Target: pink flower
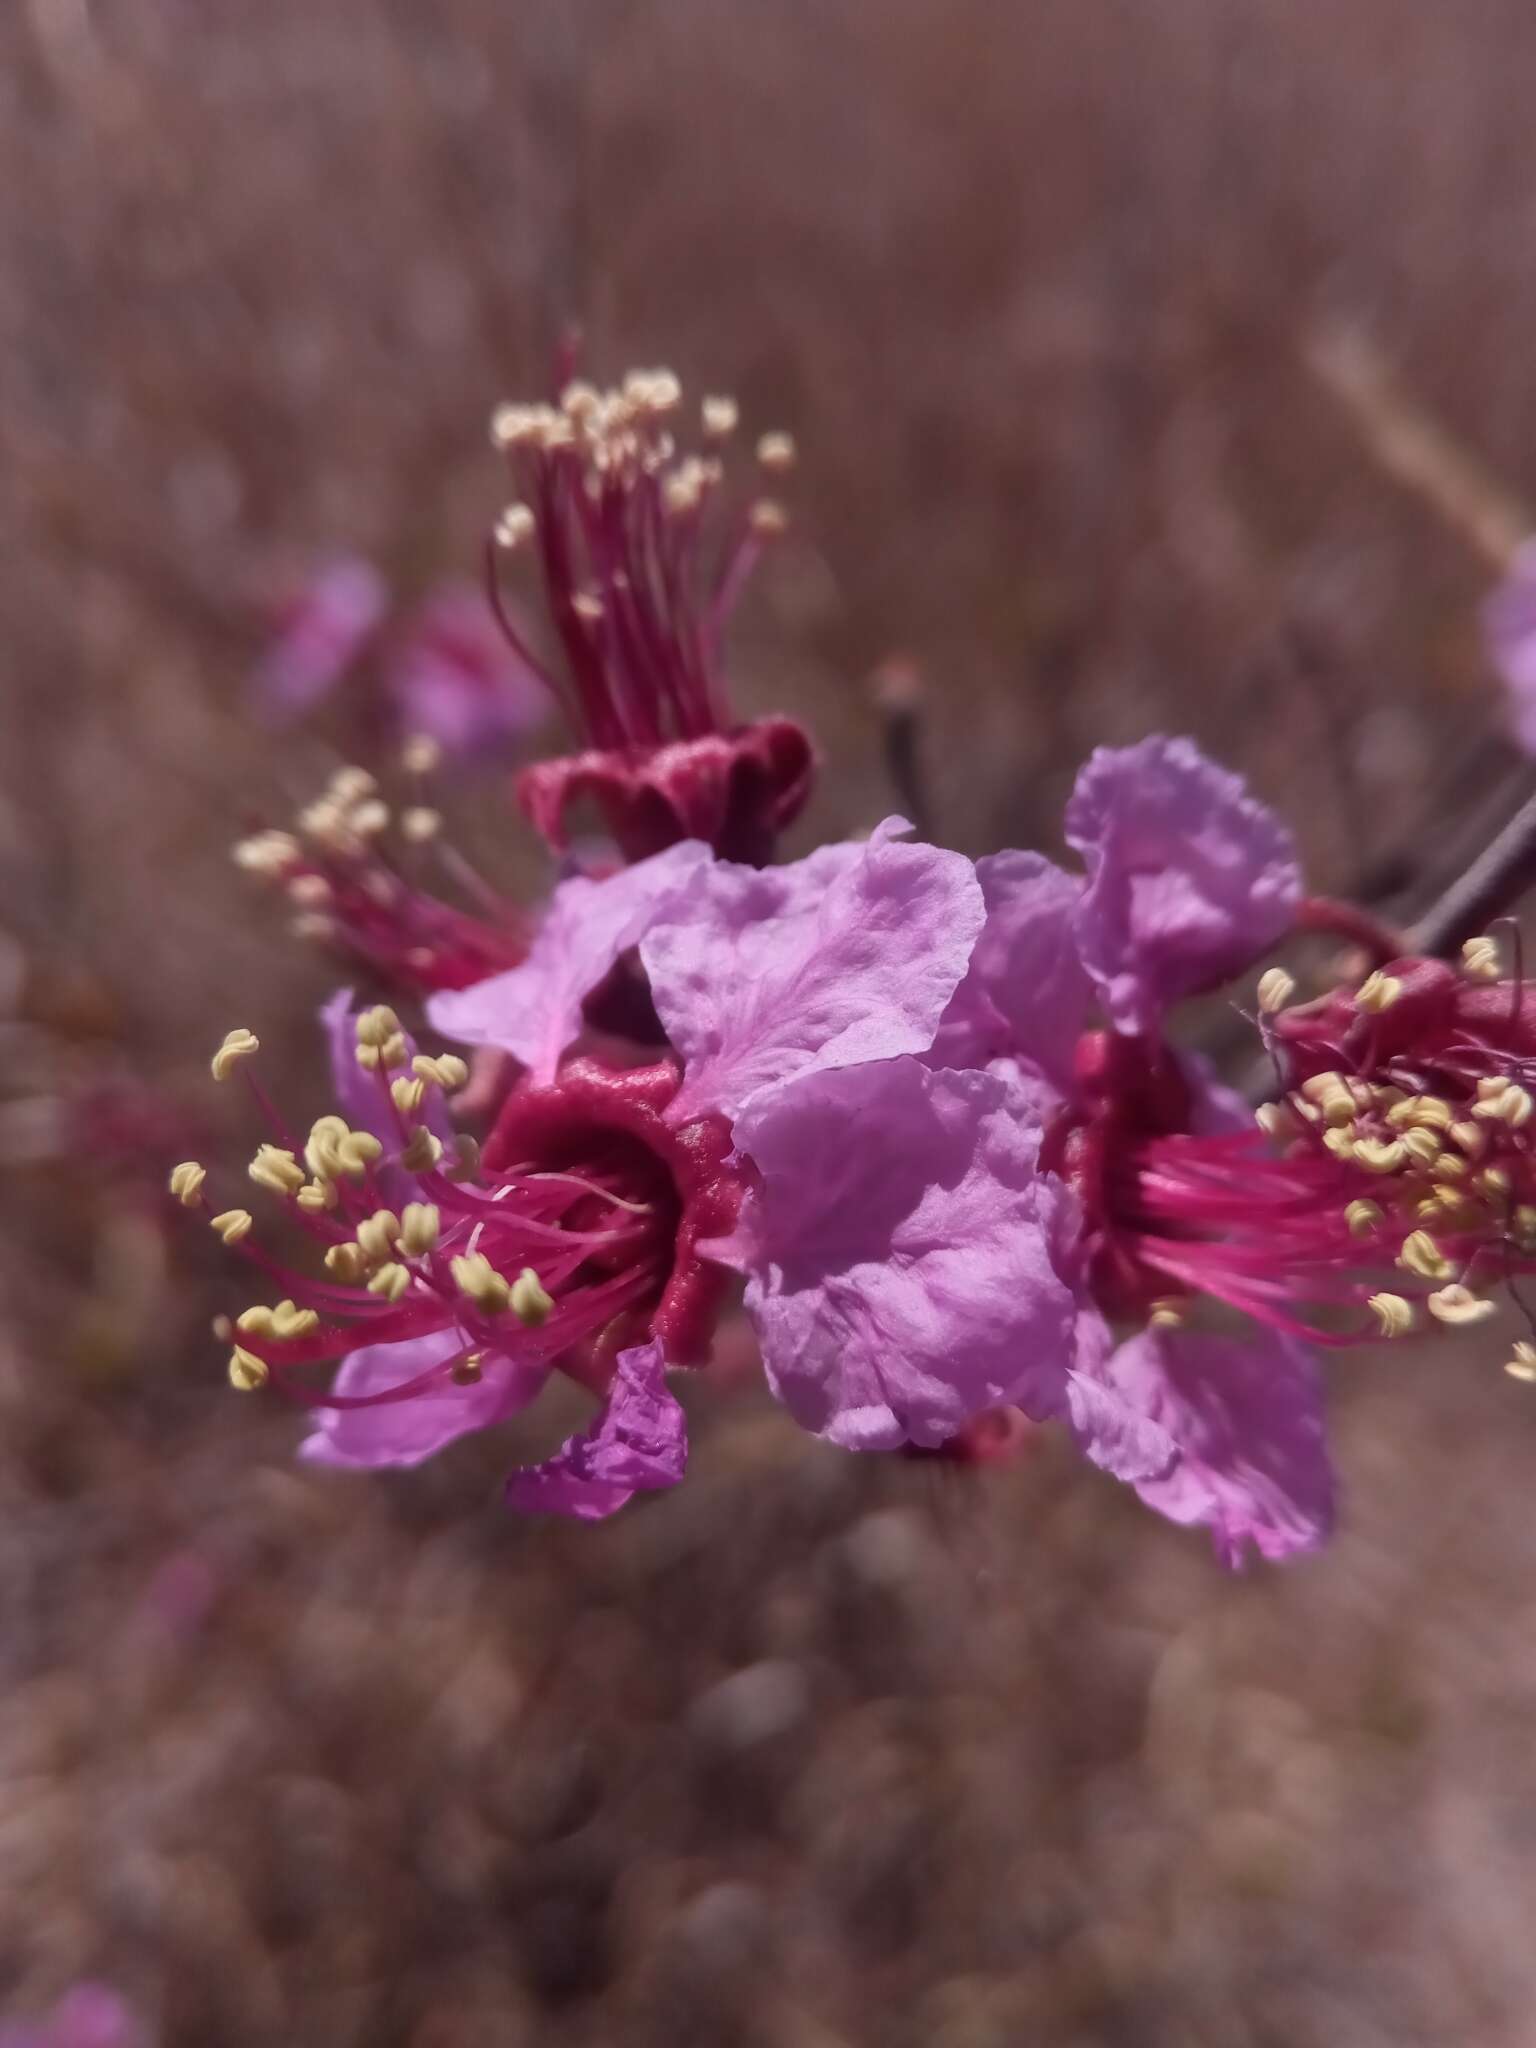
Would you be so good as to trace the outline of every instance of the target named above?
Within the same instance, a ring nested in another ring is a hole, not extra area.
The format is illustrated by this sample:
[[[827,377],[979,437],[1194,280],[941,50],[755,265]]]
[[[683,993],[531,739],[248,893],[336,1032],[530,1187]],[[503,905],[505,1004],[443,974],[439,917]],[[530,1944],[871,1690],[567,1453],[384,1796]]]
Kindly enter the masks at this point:
[[[287,607],[277,635],[251,681],[256,703],[274,723],[287,724],[316,708],[348,674],[385,619],[389,603],[387,584],[371,564],[358,558],[342,557],[322,562]]]
[[[549,703],[539,673],[506,643],[482,591],[472,586],[446,585],[434,592],[400,631],[397,645],[386,665],[384,683],[394,700],[400,732],[433,740],[450,760],[466,763],[493,759],[524,738],[547,718]]]
[[[1536,541],[1527,541],[1516,553],[1504,580],[1487,596],[1482,609],[1483,634],[1490,660],[1505,685],[1507,718],[1514,738],[1527,753],[1536,752]]]
[[[495,536],[504,554],[535,550],[548,617],[563,658],[563,677],[537,663],[515,621],[503,617],[509,643],[561,701],[580,740],[576,753],[523,770],[517,788],[529,820],[555,848],[564,849],[570,811],[584,797],[594,801],[626,859],[639,860],[682,840],[699,839],[728,859],[762,864],[805,803],[815,767],[811,744],[798,724],[779,716],[739,725],[730,713],[722,670],[724,629],[765,541],[783,528],[780,508],[764,499],[734,513],[723,503],[724,465],[721,453],[681,453],[676,436],[681,388],[669,372],[632,372],[619,390],[601,391],[578,379],[564,387],[557,405],[503,405],[493,419],[493,435],[508,457],[519,499],[502,514]],[[734,426],[734,403],[705,401],[703,431],[721,447]],[[758,444],[763,467],[783,468],[794,452],[780,434]]]

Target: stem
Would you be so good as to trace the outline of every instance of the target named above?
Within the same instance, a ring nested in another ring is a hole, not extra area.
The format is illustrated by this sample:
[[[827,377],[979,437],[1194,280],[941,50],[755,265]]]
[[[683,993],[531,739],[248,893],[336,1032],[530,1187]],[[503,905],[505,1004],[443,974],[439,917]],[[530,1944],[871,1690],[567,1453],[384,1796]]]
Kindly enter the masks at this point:
[[[1492,919],[1506,911],[1536,880],[1536,795],[1527,800],[1483,852],[1475,858],[1418,923],[1412,935],[1414,949],[1424,954],[1443,956],[1456,951],[1465,940],[1480,933]]]
[[[1328,933],[1363,947],[1371,956],[1373,966],[1380,966],[1405,954],[1410,948],[1406,936],[1361,907],[1337,899],[1321,896],[1308,896],[1298,906],[1293,927],[1300,931]]]

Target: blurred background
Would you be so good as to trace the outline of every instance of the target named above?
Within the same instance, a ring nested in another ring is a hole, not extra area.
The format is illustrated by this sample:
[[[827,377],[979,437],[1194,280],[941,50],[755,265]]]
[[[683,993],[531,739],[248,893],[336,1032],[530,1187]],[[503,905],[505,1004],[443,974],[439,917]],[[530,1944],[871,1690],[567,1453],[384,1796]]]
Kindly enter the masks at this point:
[[[967,1475],[825,1453],[750,1393],[698,1391],[688,1485],[595,1530],[513,1523],[496,1500],[516,1439],[466,1445],[415,1475],[353,1480],[296,1469],[292,1414],[228,1396],[208,1321],[234,1283],[162,1194],[165,1164],[254,1142],[205,1064],[230,1024],[255,1027],[286,1099],[321,1107],[313,1008],[337,978],[226,858],[253,818],[282,819],[340,759],[388,754],[365,692],[277,735],[251,701],[276,594],[318,559],[366,556],[408,601],[473,568],[503,491],[484,425],[496,400],[544,395],[556,342],[574,323],[599,380],[659,362],[798,440],[793,533],[759,577],[733,644],[738,701],[810,721],[827,769],[795,851],[890,808],[875,676],[897,660],[922,680],[922,770],[934,836],[972,852],[1055,841],[1064,793],[1093,743],[1188,730],[1295,820],[1315,885],[1413,914],[1531,780],[1502,727],[1475,616],[1535,468],[1536,17],[1525,0],[946,0],[669,1],[16,0],[0,14],[0,661],[0,1285],[0,2012],[63,2048],[523,2048],[1018,2048],[1363,2048],[1529,2042],[1536,1966],[1525,1907],[1536,1810],[1532,1396],[1498,1373],[1499,1339],[1343,1362],[1334,1377],[1344,1527],[1326,1556],[1238,1580],[1047,1440],[1005,1470]],[[500,887],[531,894],[544,872],[495,775],[454,792],[456,827]],[[1442,425],[1438,489],[1415,488],[1405,405]]]

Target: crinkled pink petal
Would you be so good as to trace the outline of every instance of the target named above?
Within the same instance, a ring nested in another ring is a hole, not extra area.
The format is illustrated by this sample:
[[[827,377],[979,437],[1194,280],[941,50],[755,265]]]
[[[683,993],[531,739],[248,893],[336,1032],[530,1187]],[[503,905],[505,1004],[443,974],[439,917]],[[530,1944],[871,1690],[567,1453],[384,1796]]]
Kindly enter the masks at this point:
[[[578,875],[558,885],[525,961],[506,972],[462,990],[438,993],[428,1000],[427,1013],[435,1028],[459,1044],[497,1046],[521,1060],[540,1083],[553,1080],[563,1053],[581,1031],[583,1003],[619,959],[659,919],[694,891],[711,858],[707,846],[690,840],[599,880]]]
[[[435,593],[417,614],[387,676],[404,730],[434,738],[449,756],[462,761],[503,750],[548,717],[551,706],[550,689],[538,670],[514,651],[498,628],[483,593],[471,586],[450,586]]]
[[[620,1352],[608,1397],[590,1429],[569,1439],[554,1457],[510,1476],[505,1493],[509,1504],[520,1511],[565,1514],[585,1521],[605,1518],[624,1506],[639,1491],[662,1490],[683,1478],[688,1455],[684,1412],[666,1385],[664,1348],[659,1340]]]
[[[710,1109],[735,1117],[759,1092],[790,1077],[925,1051],[964,972],[985,917],[981,890],[965,857],[924,844],[904,844],[895,836],[911,828],[891,818],[863,845],[830,848],[786,868],[762,871],[716,862],[648,933],[639,947],[658,1014],[685,1063],[684,1082],[667,1115],[679,1124]]]
[[[1241,780],[1207,760],[1190,740],[1155,736],[1129,748],[1096,750],[1079,776],[1066,813],[1066,838],[1084,856],[1089,882],[1075,917],[1080,955],[1115,1029],[1132,1034],[1152,1034],[1170,1002],[1220,983],[1249,963],[1288,929],[1301,895],[1301,877],[1292,837],[1273,812],[1252,797]]]
[[[1536,541],[1527,541],[1517,552],[1504,579],[1485,600],[1482,610],[1482,625],[1487,652],[1506,689],[1506,714],[1514,739],[1527,753],[1536,753]]]
[[[1281,1333],[1256,1327],[1240,1336],[1151,1329],[1119,1347],[1095,1374],[1093,1390],[1075,1389],[1072,1421],[1090,1458],[1131,1483],[1148,1506],[1178,1523],[1207,1525],[1223,1563],[1241,1567],[1251,1544],[1265,1559],[1276,1560],[1318,1548],[1333,1521],[1333,1478],[1325,1441],[1320,1373],[1311,1350]]]
[[[252,677],[252,692],[259,708],[274,721],[285,722],[301,716],[322,701],[343,678],[383,618],[388,606],[388,589],[382,577],[366,560],[342,557],[320,566],[290,609],[280,631]]]
[[[985,1409],[1016,1403],[1037,1419],[1064,1412],[1068,1374],[1078,1359],[1080,1301],[1064,1274],[1075,1229],[1075,1205],[1063,1184],[1035,1170],[1040,1130],[1022,1119],[1004,1080],[982,1072],[935,1072],[913,1057],[893,1061],[805,1075],[751,1101],[735,1131],[761,1176],[734,1237],[705,1248],[747,1272],[746,1306],[760,1337],[769,1384],[802,1426],[850,1449],[889,1449],[906,1442],[937,1448]]]
[[[998,1057],[1014,1057],[1063,1094],[1071,1088],[1074,1046],[1085,1024],[1091,984],[1079,956],[1074,919],[1085,886],[1037,853],[1010,850],[975,863],[987,916],[964,977],[945,1013],[935,1040],[932,1064],[979,1067]]]
[[[520,1365],[494,1354],[484,1354],[481,1379],[473,1385],[459,1386],[447,1374],[428,1388],[395,1401],[379,1401],[366,1407],[315,1411],[315,1430],[300,1446],[301,1457],[328,1466],[358,1468],[415,1467],[461,1436],[493,1425],[523,1410],[541,1391],[548,1377],[548,1366]],[[466,1351],[466,1338],[454,1329],[402,1342],[362,1347],[342,1360],[332,1391],[343,1397],[376,1396],[409,1383],[418,1376]]]

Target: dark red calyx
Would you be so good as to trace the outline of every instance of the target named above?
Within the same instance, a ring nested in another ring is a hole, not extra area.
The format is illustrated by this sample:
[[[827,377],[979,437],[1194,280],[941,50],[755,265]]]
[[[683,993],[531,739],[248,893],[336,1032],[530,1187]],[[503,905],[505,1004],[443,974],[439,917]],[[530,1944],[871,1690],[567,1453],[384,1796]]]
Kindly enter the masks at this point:
[[[802,810],[814,780],[815,754],[808,736],[793,720],[770,717],[734,729],[661,744],[593,750],[537,764],[522,771],[516,782],[517,797],[534,828],[558,851],[567,845],[569,812],[581,799],[592,799],[627,861],[637,861],[688,838],[706,841],[720,858],[761,866],[773,858],[778,836]]]
[[[680,1070],[671,1059],[642,1067],[613,1069],[589,1058],[571,1059],[550,1085],[521,1080],[508,1095],[482,1153],[486,1171],[563,1172],[591,1176],[632,1203],[644,1204],[655,1213],[657,1240],[663,1244],[654,1306],[647,1305],[646,1328],[663,1341],[669,1358],[679,1364],[702,1363],[708,1354],[716,1320],[731,1285],[730,1272],[699,1254],[698,1243],[728,1232],[735,1222],[744,1190],[740,1170],[729,1163],[734,1149],[728,1122],[714,1113],[676,1129],[662,1115],[680,1085]],[[599,1220],[604,1199],[594,1195],[594,1221]]]

